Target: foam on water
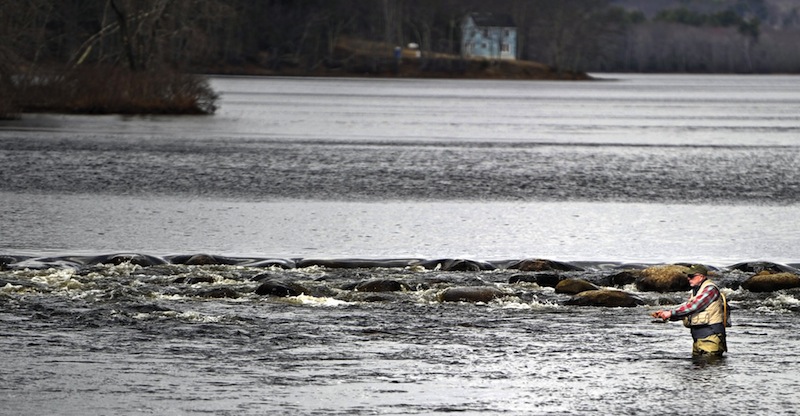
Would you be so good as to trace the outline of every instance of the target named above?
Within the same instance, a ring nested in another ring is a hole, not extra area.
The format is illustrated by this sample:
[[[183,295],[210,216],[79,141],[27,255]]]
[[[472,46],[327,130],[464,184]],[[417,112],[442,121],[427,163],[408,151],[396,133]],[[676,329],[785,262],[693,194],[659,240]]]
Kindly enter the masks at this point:
[[[286,298],[286,302],[293,303],[301,305],[305,305],[319,307],[337,307],[349,305],[351,303],[344,301],[340,300],[326,297],[318,297],[302,294],[300,295]]]

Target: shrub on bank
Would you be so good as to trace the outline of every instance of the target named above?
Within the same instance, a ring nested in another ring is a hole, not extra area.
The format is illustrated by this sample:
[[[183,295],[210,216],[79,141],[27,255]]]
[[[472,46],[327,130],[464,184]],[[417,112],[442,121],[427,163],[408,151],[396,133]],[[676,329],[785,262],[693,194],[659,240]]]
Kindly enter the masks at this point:
[[[23,112],[57,112],[95,114],[210,114],[215,113],[218,96],[211,88],[206,78],[197,75],[166,71],[136,72],[116,67],[93,67],[61,72],[51,71],[19,76],[14,79],[13,94],[16,102]]]

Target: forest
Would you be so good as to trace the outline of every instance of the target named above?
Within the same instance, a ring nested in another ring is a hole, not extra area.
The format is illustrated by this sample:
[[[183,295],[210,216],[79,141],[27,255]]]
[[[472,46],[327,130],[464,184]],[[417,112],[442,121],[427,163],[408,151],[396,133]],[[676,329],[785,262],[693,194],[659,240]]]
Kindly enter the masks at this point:
[[[394,47],[414,44],[421,54],[414,64],[418,70],[451,70],[454,77],[465,68],[461,54],[460,23],[469,12],[510,15],[517,27],[519,60],[537,62],[553,70],[575,73],[595,72],[794,73],[800,73],[800,5],[791,0],[495,0],[491,2],[480,0],[25,0],[0,0],[0,114],[21,108],[28,111],[43,110],[62,104],[47,103],[57,97],[69,97],[71,109],[81,112],[139,112],[142,106],[156,109],[152,112],[213,112],[216,97],[196,74],[325,75],[384,75]],[[139,105],[127,109],[124,103],[143,91]],[[110,89],[118,90],[116,97],[102,97]],[[130,86],[124,89],[109,87],[118,83]],[[60,87],[57,94],[43,87]]]

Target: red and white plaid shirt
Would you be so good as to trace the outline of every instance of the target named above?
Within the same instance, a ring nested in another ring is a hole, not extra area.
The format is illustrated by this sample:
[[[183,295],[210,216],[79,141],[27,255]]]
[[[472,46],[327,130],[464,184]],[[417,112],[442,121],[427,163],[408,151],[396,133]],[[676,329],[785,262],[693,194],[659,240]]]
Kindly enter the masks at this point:
[[[716,300],[720,295],[719,291],[715,285],[709,284],[695,296],[685,303],[678,306],[672,312],[671,320],[678,320],[703,310]]]

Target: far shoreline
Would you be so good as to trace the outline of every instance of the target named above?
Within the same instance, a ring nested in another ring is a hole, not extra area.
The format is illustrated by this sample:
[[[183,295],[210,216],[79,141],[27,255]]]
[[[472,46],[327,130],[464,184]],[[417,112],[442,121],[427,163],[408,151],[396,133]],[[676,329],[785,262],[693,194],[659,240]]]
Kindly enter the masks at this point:
[[[313,68],[304,68],[295,63],[287,63],[278,68],[268,68],[257,64],[229,65],[197,69],[208,76],[222,75],[241,76],[320,77],[359,78],[380,78],[459,79],[531,80],[564,81],[582,81],[595,80],[587,72],[559,70],[538,62],[518,60],[465,59],[446,56],[426,58],[414,57],[395,60],[381,56],[369,55],[354,55],[342,60],[326,63]]]

